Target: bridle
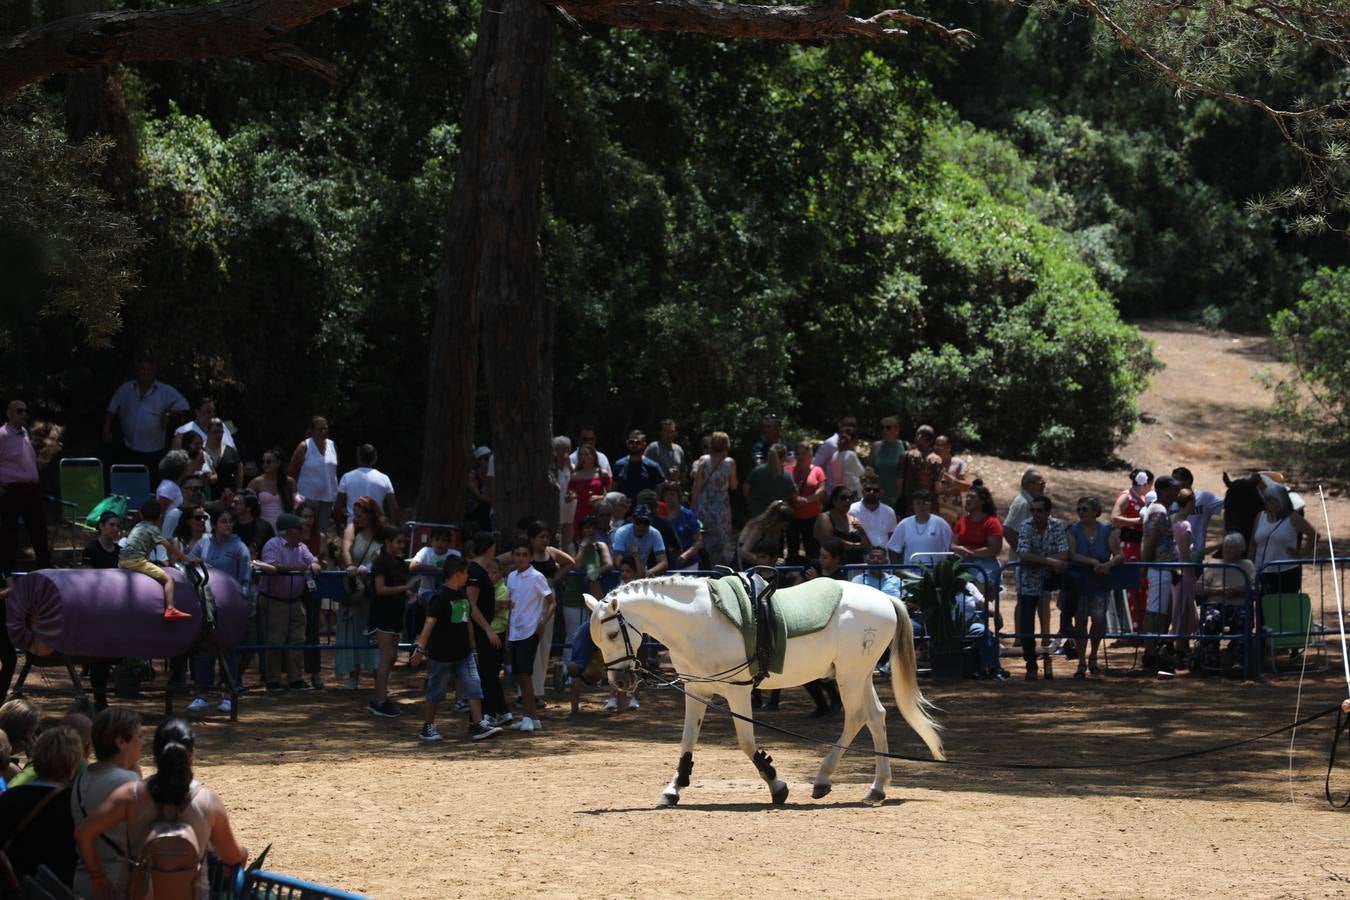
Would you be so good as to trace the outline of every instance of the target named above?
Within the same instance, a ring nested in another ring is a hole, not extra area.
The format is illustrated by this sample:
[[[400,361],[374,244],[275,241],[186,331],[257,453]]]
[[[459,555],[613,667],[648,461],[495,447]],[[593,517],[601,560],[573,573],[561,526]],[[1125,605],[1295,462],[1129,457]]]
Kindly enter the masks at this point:
[[[625,654],[613,660],[605,660],[602,653],[602,661],[607,672],[622,671],[632,671],[639,679],[639,683],[658,686],[673,686],[677,684],[648,669],[641,658],[637,654],[629,634],[630,627],[641,635],[641,630],[627,623],[621,610],[617,610],[599,619],[601,625],[614,621],[618,621],[624,645]],[[729,677],[750,668],[752,662],[748,660],[729,669],[707,676],[691,676],[677,673],[677,681],[687,683],[710,683],[742,686],[755,684],[753,680],[749,679],[732,681]],[[632,668],[619,669],[619,664],[633,662]]]
[[[618,622],[624,645],[625,655],[612,660],[602,658],[606,672],[625,671],[618,668],[619,664],[627,662],[633,662],[631,670],[638,674],[645,674],[645,667],[636,652],[629,634],[629,626],[620,610],[616,610],[612,613],[600,619],[601,626],[614,620]]]

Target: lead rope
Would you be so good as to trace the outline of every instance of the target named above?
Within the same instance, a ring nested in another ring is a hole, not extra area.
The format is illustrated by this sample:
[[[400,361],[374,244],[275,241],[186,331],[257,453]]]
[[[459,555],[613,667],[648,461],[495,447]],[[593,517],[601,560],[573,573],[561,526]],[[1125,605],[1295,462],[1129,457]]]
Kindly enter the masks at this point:
[[[1338,628],[1342,645],[1342,657],[1347,696],[1346,703],[1350,703],[1350,648],[1347,644],[1347,638],[1343,597],[1336,562],[1336,556],[1331,536],[1331,527],[1328,510],[1323,489],[1319,483],[1318,491],[1321,499],[1327,536],[1334,593],[1337,608]],[[1344,800],[1338,803],[1332,795],[1331,779],[1341,735],[1346,732],[1350,722],[1343,704],[1337,712],[1337,722],[1333,733],[1324,788],[1324,792],[1328,803],[1334,808],[1343,809],[1350,805],[1350,790]]]

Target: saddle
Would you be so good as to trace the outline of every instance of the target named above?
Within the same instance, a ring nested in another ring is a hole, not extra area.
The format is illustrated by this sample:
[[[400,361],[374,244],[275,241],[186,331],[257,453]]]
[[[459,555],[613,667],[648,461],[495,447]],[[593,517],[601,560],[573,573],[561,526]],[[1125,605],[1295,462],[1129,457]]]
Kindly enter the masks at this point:
[[[779,617],[773,598],[778,586],[779,571],[771,567],[757,566],[744,573],[735,571],[726,566],[718,566],[716,570],[720,577],[733,577],[739,580],[749,601],[749,607],[754,625],[755,640],[753,685],[757,687],[761,681],[769,675],[771,665],[776,659],[781,665],[782,654],[779,647]]]
[[[207,641],[215,628],[217,620],[217,609],[214,597],[209,581],[209,574],[204,564],[192,564],[179,562],[174,564],[185,576],[196,592],[201,606],[200,618],[202,631],[199,646]]]

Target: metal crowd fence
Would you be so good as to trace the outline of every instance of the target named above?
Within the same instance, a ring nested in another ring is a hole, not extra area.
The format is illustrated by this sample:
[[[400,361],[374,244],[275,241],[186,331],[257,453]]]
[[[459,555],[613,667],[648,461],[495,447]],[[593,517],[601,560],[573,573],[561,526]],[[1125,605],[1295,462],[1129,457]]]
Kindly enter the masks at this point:
[[[365,896],[259,869],[250,871],[240,866],[226,866],[212,854],[208,859],[209,897],[213,900],[366,900]]]

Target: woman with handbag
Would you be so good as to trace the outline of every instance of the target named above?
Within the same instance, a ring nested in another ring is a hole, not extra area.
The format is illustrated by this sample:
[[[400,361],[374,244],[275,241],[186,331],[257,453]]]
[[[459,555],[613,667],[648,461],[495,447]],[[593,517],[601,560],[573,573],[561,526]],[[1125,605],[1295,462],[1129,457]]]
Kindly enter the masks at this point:
[[[352,519],[344,529],[341,551],[342,561],[347,573],[345,584],[348,596],[338,610],[336,642],[339,646],[368,644],[370,602],[372,593],[370,575],[371,567],[381,548],[379,534],[384,525],[383,513],[372,497],[364,496],[355,500]],[[358,690],[360,674],[363,669],[373,673],[378,666],[374,649],[338,649],[335,654],[335,677],[344,678],[343,688],[349,690]]]
[[[139,763],[143,745],[141,714],[126,708],[108,708],[97,714],[92,725],[92,740],[96,761],[74,777],[71,789],[71,810],[75,827],[79,826],[121,785],[142,779]],[[126,863],[130,855],[125,826],[119,824],[100,837],[95,848],[100,862],[110,881],[121,890],[125,890],[128,874]],[[80,897],[92,897],[94,892],[90,870],[80,861],[74,876],[73,889]]]

